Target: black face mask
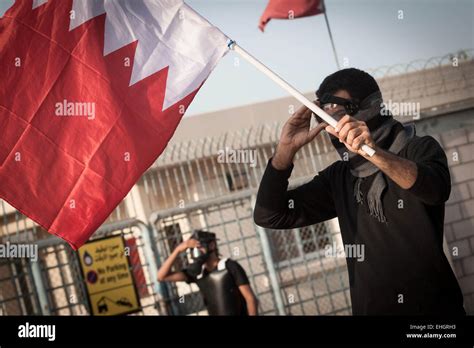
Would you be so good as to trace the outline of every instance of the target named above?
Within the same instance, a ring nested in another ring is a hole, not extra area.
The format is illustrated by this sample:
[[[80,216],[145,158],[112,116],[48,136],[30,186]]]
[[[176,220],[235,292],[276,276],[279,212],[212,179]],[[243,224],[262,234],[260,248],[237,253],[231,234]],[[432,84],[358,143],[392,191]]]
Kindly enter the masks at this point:
[[[203,261],[205,262],[209,257],[212,252],[208,251],[207,247],[205,247],[206,251],[207,252],[202,252],[201,250],[197,248],[193,248],[192,253],[192,257],[195,262],[199,261]]]
[[[208,246],[201,242],[202,247],[206,248],[206,252],[202,252],[201,250],[197,248],[193,248],[191,251],[191,255],[193,260],[192,264],[188,266],[188,271],[191,275],[196,276],[200,274],[201,274],[203,264],[208,260],[213,251],[209,251]]]
[[[213,251],[209,251],[209,243],[208,243],[205,241],[200,240],[199,243],[202,245],[200,246],[206,250],[206,252],[201,251],[200,248],[193,248],[191,251],[191,255],[194,260],[199,260],[197,259],[203,260],[201,259],[207,260],[207,259],[210,255],[212,252]]]
[[[205,260],[201,259],[197,258],[199,259],[194,259],[193,263],[192,263],[187,267],[187,271],[191,276],[196,277],[200,274],[201,274],[203,265],[205,262]]]
[[[191,251],[191,256],[193,260],[192,265],[196,265],[200,270],[202,265],[205,263],[210,256],[216,249],[210,250],[211,244],[216,242],[216,238],[214,233],[209,232],[200,230],[195,230],[190,238],[199,241],[201,248],[205,250],[203,251],[199,248],[193,248]]]

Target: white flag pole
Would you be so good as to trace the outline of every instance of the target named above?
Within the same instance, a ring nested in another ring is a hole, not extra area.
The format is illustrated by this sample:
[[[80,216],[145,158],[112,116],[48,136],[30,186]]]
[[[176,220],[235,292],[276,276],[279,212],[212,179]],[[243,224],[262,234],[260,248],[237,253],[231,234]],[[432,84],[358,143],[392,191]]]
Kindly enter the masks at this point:
[[[321,109],[279,76],[238,45],[235,41],[229,39],[228,47],[236,52],[275,82],[279,85],[285,90],[292,95],[299,101],[320,117],[326,122],[333,127],[337,126],[337,121],[331,116]],[[363,145],[361,149],[369,156],[371,157],[375,154],[375,150],[367,145]]]

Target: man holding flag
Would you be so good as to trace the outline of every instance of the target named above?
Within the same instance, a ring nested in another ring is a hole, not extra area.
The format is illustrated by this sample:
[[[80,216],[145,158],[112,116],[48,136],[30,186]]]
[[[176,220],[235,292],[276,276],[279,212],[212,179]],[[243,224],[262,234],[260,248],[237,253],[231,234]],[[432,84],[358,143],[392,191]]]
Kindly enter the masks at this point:
[[[339,222],[344,245],[356,248],[363,244],[365,253],[359,262],[360,255],[346,255],[350,286],[353,315],[465,315],[461,291],[443,250],[444,205],[449,196],[451,185],[446,155],[436,140],[429,136],[417,137],[413,125],[404,126],[394,119],[387,110],[382,109],[383,101],[379,87],[373,77],[362,71],[354,68],[341,70],[327,77],[321,84],[317,92],[318,102],[325,111],[338,121],[334,128],[322,122],[310,130],[312,111],[303,106],[285,124],[275,153],[269,161],[258,192],[254,213],[255,223],[265,228],[278,229],[290,229],[314,224],[337,217]],[[324,129],[331,135],[331,140],[341,159],[320,172],[308,183],[291,190],[287,190],[295,155],[303,146],[311,141]],[[371,157],[360,149],[365,144],[376,151]]]
[[[83,245],[125,196],[138,179],[163,151],[192,100],[217,63],[232,48],[312,110],[301,109],[286,124],[278,148],[263,177],[257,200],[255,222],[269,228],[300,227],[338,216],[345,244],[367,244],[366,262],[360,265],[348,258],[354,314],[463,314],[462,296],[442,249],[444,203],[449,196],[450,184],[445,155],[435,140],[429,137],[416,137],[412,129],[380,114],[381,94],[373,78],[355,69],[343,70],[328,77],[322,84],[317,94],[327,113],[317,107],[238,45],[180,0],[27,0],[16,2],[0,20],[0,64],[3,68],[0,89],[0,197],[50,232],[64,239],[75,249]],[[326,127],[338,152],[345,158],[348,149],[348,161],[339,161],[325,170],[310,183],[292,191],[286,191],[294,155],[305,144],[313,139],[326,125],[309,130],[311,110],[332,126]],[[301,1],[294,17],[326,13],[320,1]],[[271,18],[279,18],[282,8],[276,0],[270,2],[262,21],[262,27]],[[294,199],[296,206],[294,210],[288,210],[287,199]],[[406,210],[394,206],[400,199],[405,202]]]

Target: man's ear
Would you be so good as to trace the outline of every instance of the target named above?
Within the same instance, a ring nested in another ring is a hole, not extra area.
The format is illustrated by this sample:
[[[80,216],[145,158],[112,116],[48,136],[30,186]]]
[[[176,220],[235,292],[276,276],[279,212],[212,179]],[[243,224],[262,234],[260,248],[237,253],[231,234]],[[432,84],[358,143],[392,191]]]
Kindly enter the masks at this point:
[[[217,245],[215,241],[212,241],[209,245],[209,250],[211,251],[215,251],[217,247]]]

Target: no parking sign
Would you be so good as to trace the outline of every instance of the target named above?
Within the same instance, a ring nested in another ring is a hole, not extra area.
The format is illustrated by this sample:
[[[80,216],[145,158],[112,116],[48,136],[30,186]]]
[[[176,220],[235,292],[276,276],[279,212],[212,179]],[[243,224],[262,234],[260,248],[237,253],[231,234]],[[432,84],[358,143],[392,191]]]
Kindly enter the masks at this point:
[[[140,304],[133,278],[128,257],[126,253],[124,238],[120,235],[93,240],[79,249],[79,254],[82,273],[87,289],[92,315],[105,316],[125,314],[132,313],[140,310]]]

